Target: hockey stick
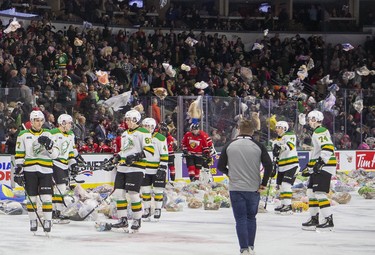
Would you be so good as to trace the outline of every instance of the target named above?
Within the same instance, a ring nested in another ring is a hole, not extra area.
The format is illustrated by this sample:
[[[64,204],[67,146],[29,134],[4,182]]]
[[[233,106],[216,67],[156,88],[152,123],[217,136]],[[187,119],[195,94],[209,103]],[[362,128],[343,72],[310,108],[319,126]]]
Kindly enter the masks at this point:
[[[113,191],[112,191],[104,198],[91,210],[81,219],[79,220],[83,221],[97,209],[95,208],[97,208],[108,198],[113,194],[116,189],[114,187]]]
[[[270,177],[269,180],[267,189],[267,193],[265,202],[264,209],[266,209],[268,201],[271,185],[271,184],[273,177]],[[277,167],[277,159],[275,156],[273,159],[273,167],[272,172],[278,170],[276,169]]]

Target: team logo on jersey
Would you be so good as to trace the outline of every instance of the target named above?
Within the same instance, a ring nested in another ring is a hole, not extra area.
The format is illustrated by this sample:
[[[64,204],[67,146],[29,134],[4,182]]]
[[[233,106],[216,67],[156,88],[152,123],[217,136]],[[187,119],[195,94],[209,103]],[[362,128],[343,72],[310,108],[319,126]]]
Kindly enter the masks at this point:
[[[68,141],[64,141],[61,145],[61,155],[65,155],[68,150],[69,146],[69,142]]]
[[[195,148],[199,146],[200,145],[200,141],[194,140],[190,140],[189,143],[190,147],[194,149]]]
[[[128,150],[134,147],[134,143],[133,140],[128,137],[125,137],[124,141],[125,140],[124,144],[123,142],[123,148],[121,149],[125,150]]]
[[[33,155],[36,156],[40,155],[44,148],[41,144],[40,145],[36,139],[32,144]]]

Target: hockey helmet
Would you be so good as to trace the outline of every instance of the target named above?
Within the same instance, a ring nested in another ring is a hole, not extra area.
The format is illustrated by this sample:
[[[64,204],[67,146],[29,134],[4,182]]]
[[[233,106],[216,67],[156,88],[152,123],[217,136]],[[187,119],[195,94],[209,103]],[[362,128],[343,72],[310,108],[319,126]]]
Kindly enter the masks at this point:
[[[30,115],[30,121],[33,121],[35,119],[41,119],[45,120],[44,114],[40,111],[39,110],[35,110],[31,112]]]
[[[127,119],[130,119],[132,122],[137,123],[141,120],[141,114],[136,110],[132,109],[132,110],[127,111],[125,115],[126,120]]]
[[[310,120],[314,122],[319,122],[323,121],[324,117],[323,113],[319,111],[315,110],[314,110],[310,112],[309,112],[307,116],[307,120],[309,121]]]
[[[153,132],[156,127],[156,123],[155,119],[151,118],[145,118],[142,122],[143,127],[147,129],[148,131],[149,129],[149,132],[153,133]]]
[[[278,121],[276,124],[276,128],[282,128],[284,131],[285,133],[289,128],[289,126],[287,122],[285,121]]]
[[[199,130],[200,128],[199,124],[196,123],[194,124],[195,123],[191,124],[190,129],[191,131],[195,130]]]
[[[73,118],[70,115],[66,114],[61,114],[58,118],[58,124],[63,126],[67,124],[67,123],[71,123],[73,122]]]
[[[163,134],[167,134],[169,131],[168,125],[164,122],[160,122],[159,125],[159,132]]]

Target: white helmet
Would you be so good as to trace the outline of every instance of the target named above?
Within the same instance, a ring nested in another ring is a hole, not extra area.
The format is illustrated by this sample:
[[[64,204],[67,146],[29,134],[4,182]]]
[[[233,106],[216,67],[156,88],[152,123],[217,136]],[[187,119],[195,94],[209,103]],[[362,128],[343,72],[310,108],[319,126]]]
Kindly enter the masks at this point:
[[[285,121],[279,121],[276,123],[276,127],[281,127],[284,131],[285,133],[289,128],[289,126],[287,122]]]
[[[71,116],[67,114],[61,114],[58,118],[58,124],[61,125],[65,125],[66,123],[73,122],[73,120]]]
[[[156,127],[156,123],[155,119],[151,118],[146,118],[142,121],[142,125],[148,130],[152,133]]]
[[[134,110],[130,110],[126,112],[125,117],[125,118],[129,118],[133,121],[131,122],[138,123],[141,119],[141,115],[138,111],[133,109]]]
[[[314,110],[310,112],[309,112],[307,116],[307,120],[313,120],[313,123],[314,121],[319,122],[323,121],[324,117],[323,113],[319,111],[315,110]]]
[[[41,119],[45,120],[44,114],[40,111],[39,110],[35,110],[31,112],[30,115],[30,121],[33,121],[35,119]]]

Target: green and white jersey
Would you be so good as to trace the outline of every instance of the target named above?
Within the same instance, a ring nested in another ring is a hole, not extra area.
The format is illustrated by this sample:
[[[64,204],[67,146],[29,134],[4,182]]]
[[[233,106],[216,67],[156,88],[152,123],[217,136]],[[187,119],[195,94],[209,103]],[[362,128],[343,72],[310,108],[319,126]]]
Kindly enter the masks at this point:
[[[147,162],[146,170],[146,174],[156,174],[157,170],[159,167],[159,165],[164,165],[166,170],[167,169],[169,156],[168,155],[168,148],[167,141],[166,137],[161,134],[157,132],[154,132],[152,136],[152,141],[154,148],[154,155],[149,154],[146,158]]]
[[[291,169],[296,166],[299,167],[299,163],[298,156],[296,148],[296,143],[297,139],[295,134],[292,132],[285,132],[282,136],[277,138],[276,141],[281,147],[282,148],[277,163],[278,161],[279,172],[284,172]]]
[[[62,132],[59,128],[55,128],[49,131],[53,134],[56,140],[56,145],[59,149],[59,154],[57,158],[53,160],[53,164],[58,167],[62,169],[67,170],[71,164],[72,164],[76,162],[74,156],[75,158],[74,149],[75,144],[74,141],[74,135],[72,131],[70,131],[66,133]]]
[[[147,165],[147,161],[145,158],[135,162],[130,166],[125,166],[126,158],[127,156],[142,152],[143,151],[147,157],[154,154],[154,150],[151,133],[146,129],[142,127],[137,127],[136,129],[132,130],[129,129],[124,132],[121,137],[121,149],[118,154],[119,154],[121,158],[119,166],[117,167],[117,171],[122,173],[137,172],[144,172]]]
[[[50,130],[42,129],[38,132],[28,129],[20,132],[17,138],[16,146],[15,163],[18,165],[23,165],[24,172],[39,172],[47,174],[53,172],[52,168],[53,164],[52,160],[56,158],[59,154],[59,150],[56,145],[56,141]],[[50,138],[54,143],[53,148],[48,152],[38,141],[39,136],[46,136]]]
[[[312,142],[313,148],[310,156],[310,160],[307,166],[311,168],[315,165],[317,158],[321,157],[325,164],[322,169],[323,170],[333,175],[337,174],[336,173],[336,167],[337,161],[335,156],[334,147],[330,134],[327,128],[320,126],[315,129],[312,136]]]

